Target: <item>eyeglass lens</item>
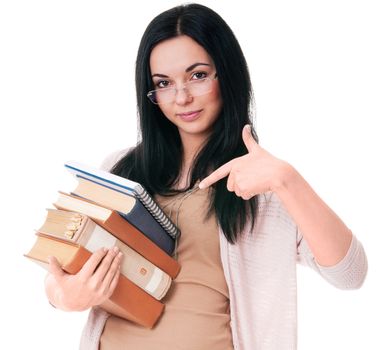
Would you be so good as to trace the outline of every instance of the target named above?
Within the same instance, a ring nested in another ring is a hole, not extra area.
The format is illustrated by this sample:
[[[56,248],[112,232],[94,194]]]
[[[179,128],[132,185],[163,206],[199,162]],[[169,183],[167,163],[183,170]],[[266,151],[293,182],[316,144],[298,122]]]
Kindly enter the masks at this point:
[[[191,81],[186,83],[183,87],[179,89],[175,88],[164,88],[151,91],[147,95],[153,103],[158,104],[174,102],[177,93],[179,90],[183,90],[191,96],[199,96],[211,92],[211,78],[205,78]]]

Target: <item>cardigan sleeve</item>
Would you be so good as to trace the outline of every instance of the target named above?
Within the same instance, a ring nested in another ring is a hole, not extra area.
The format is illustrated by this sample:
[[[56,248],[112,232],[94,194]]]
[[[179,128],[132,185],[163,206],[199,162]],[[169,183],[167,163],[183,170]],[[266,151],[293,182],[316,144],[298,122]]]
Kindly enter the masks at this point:
[[[302,264],[311,267],[321,275],[324,279],[337,288],[342,289],[357,289],[361,287],[365,279],[368,268],[367,258],[363,246],[353,234],[350,246],[344,258],[335,265],[326,267],[318,264],[315,259],[309,247],[302,234],[297,230],[297,261]]]

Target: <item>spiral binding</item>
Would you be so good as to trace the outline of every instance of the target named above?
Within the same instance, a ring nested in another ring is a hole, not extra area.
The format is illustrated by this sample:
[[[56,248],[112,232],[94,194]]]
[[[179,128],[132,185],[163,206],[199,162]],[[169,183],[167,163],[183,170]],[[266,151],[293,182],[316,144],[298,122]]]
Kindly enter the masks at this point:
[[[151,197],[145,189],[138,185],[138,191],[135,191],[136,196],[137,195],[141,202],[146,208],[166,231],[172,238],[177,240],[180,235],[180,231],[164,213],[156,203]]]

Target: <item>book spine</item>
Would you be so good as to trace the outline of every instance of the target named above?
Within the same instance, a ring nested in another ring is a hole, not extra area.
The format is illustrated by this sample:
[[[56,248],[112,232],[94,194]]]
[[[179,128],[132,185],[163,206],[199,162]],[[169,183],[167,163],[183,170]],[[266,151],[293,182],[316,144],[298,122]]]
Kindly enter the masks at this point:
[[[176,260],[175,260],[150,240],[142,233],[117,213],[113,212],[109,218],[105,221],[93,219],[96,223],[112,234],[120,240],[136,251],[156,266],[168,274],[173,279],[175,278],[180,270],[180,266]]]
[[[122,317],[146,327],[151,328],[159,318],[164,308],[164,304],[163,304],[148,294],[142,289],[137,286],[124,276],[120,275],[118,283],[112,295],[109,299],[111,303],[105,301],[104,306],[114,304],[113,307],[114,311],[118,311],[118,316]],[[65,265],[62,269],[71,274],[75,274],[80,270],[91,254],[91,253],[84,248],[81,247],[78,251],[75,257],[70,264]]]
[[[123,254],[123,258],[121,266],[121,273],[138,286],[154,297],[159,300],[163,297],[168,290],[172,280],[170,276],[134,250],[110,233],[90,219],[89,219],[83,229],[84,233],[80,236],[78,243],[85,247],[88,251],[93,252],[103,247],[110,249],[116,245]]]
[[[152,328],[161,315],[164,308],[164,305],[156,299],[137,286],[125,276],[120,275],[119,280],[112,295],[109,300],[105,302],[104,309],[107,305],[111,307],[110,311],[114,310],[118,316],[122,317],[146,327]],[[68,274],[77,274],[90,257],[92,253],[80,245],[79,247],[69,263],[64,264],[62,267]],[[41,253],[43,255],[40,260],[26,254],[25,256],[30,258],[44,268],[48,269],[47,258],[51,253],[45,247]],[[43,235],[43,236],[61,244],[68,244],[63,241],[56,238]],[[59,256],[55,256],[59,259]]]
[[[121,275],[118,283],[113,293],[108,302],[106,302],[101,306],[120,317],[122,317],[138,323],[148,328],[152,328],[163,312],[164,304],[155,299],[148,294],[125,277]],[[111,306],[113,302],[115,305]]]

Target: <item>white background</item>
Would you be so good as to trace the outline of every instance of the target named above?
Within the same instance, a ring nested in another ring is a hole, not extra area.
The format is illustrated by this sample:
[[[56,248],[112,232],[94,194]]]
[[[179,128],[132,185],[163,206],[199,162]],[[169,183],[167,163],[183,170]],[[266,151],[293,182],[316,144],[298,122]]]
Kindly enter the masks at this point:
[[[46,207],[51,207],[58,190],[70,190],[75,184],[69,173],[64,170],[63,163],[71,159],[97,166],[108,153],[136,142],[136,120],[134,82],[134,65],[138,44],[145,27],[154,16],[178,3],[174,1],[39,1],[8,0],[0,2],[0,77],[2,249],[1,260],[1,299],[2,343],[9,349],[76,349],[87,314],[83,313],[66,313],[53,309],[46,301],[43,287],[44,271],[23,257],[34,241],[33,230],[42,225]],[[377,44],[378,22],[374,1],[298,0],[275,1],[269,0],[243,1],[209,1],[201,2],[213,8],[228,22],[238,38],[249,64],[257,104],[257,129],[262,146],[274,154],[292,163],[326,201],[344,220],[364,245],[369,259],[369,274],[364,286],[359,291],[339,291],[329,285],[311,270],[300,267],[298,272],[299,306],[299,350],[377,349],[377,219],[377,131],[378,61]]]

